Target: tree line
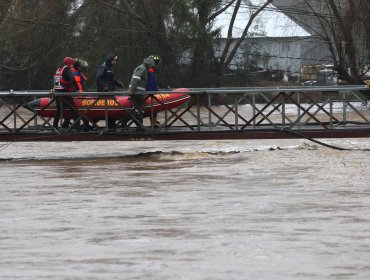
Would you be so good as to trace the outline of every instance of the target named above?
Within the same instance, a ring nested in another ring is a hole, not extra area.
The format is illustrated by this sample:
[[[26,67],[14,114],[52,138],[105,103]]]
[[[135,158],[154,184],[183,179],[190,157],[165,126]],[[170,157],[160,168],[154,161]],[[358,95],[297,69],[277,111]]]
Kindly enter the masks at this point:
[[[262,36],[264,31],[251,30],[252,22],[274,1],[266,0],[258,5],[249,5],[250,11],[241,34],[237,39],[233,33],[236,15],[247,2],[242,0],[107,0],[52,0],[44,1],[0,0],[0,90],[51,89],[53,72],[60,66],[64,56],[80,57],[88,61],[87,74],[89,78],[89,87],[95,88],[95,72],[99,65],[103,63],[108,52],[115,52],[118,56],[118,63],[115,68],[116,77],[128,85],[132,71],[147,55],[156,54],[161,55],[161,64],[158,70],[158,74],[161,86],[214,87],[229,85],[230,66],[238,51],[242,50],[246,52],[243,56],[248,63],[244,62],[240,72],[240,79],[231,81],[233,86],[247,85],[251,78],[249,71],[259,63],[253,54],[256,50],[245,46],[249,36]],[[366,14],[370,9],[368,1],[362,0],[338,1],[330,0],[326,2],[325,12],[313,9],[312,0],[301,0],[302,4],[312,8],[315,16],[320,23],[317,30],[312,30],[312,34],[321,38],[327,43],[332,55],[333,62],[339,74],[351,83],[359,83],[369,60],[369,21]],[[216,57],[214,45],[221,36],[220,30],[214,26],[217,19],[227,9],[232,10],[225,45]],[[362,38],[362,44],[358,43],[358,38]]]

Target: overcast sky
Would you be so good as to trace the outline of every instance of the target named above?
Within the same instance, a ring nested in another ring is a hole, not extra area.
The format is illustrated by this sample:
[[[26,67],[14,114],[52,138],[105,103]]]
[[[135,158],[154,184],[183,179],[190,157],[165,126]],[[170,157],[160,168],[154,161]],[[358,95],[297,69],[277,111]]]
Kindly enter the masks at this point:
[[[277,9],[272,5],[267,6],[267,10],[260,13],[255,24],[251,27],[250,31],[253,31],[254,28],[262,29],[266,32],[266,36],[271,37],[299,36],[306,36],[310,35],[299,26],[282,13],[275,11]],[[248,21],[250,12],[244,3],[238,13],[235,23],[233,33],[233,37],[239,37],[243,31]],[[222,27],[222,37],[227,37],[228,25],[232,14],[233,8],[229,8],[224,14],[220,16],[216,22],[216,27]],[[250,2],[254,5],[261,5],[265,1],[257,0],[251,0]]]

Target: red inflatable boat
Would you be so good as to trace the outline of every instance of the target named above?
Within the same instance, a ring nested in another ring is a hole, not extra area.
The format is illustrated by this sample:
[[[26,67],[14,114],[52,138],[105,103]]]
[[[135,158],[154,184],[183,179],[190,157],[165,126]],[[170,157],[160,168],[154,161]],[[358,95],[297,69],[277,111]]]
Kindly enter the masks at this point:
[[[104,120],[107,114],[110,121],[115,120],[130,119],[130,114],[128,113],[132,110],[133,106],[129,96],[115,96],[115,98],[103,97],[105,96],[95,97],[74,97],[74,106],[79,112],[83,113],[88,110],[85,115],[90,119],[94,121]],[[154,98],[148,97],[146,100],[146,107],[144,116],[150,116],[153,110],[154,113],[176,108],[177,107],[182,105],[188,101],[190,97],[189,92],[191,91],[186,88],[178,88],[167,93],[163,92],[154,95]],[[51,100],[49,97],[45,97],[28,102],[25,106],[27,108],[38,113],[41,117],[54,117],[56,112],[55,101],[50,104]],[[66,108],[63,113],[63,117],[71,117],[71,113],[69,109]]]

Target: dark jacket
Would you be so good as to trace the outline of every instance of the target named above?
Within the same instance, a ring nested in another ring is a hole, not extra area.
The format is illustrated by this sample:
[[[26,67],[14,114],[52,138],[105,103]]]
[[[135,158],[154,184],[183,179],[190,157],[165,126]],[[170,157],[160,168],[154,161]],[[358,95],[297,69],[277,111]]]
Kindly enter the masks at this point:
[[[115,79],[113,69],[112,71],[112,66],[113,66],[112,62],[116,55],[112,53],[109,53],[106,58],[106,60],[97,70],[96,79],[97,87],[97,91],[101,92],[102,91],[114,91],[116,87],[116,86],[121,87],[123,87],[123,84]]]

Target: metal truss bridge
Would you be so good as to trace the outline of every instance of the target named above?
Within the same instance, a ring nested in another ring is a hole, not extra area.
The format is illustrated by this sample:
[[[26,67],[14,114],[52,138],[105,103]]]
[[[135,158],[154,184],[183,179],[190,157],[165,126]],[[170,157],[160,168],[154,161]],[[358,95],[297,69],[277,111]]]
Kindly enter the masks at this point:
[[[366,86],[325,86],[321,87],[275,87],[233,88],[204,88],[190,89],[190,99],[183,105],[172,109],[163,103],[164,110],[158,113],[159,127],[154,127],[150,121],[150,116],[144,119],[145,130],[139,132],[134,121],[117,122],[113,128],[109,128],[108,124],[110,115],[110,103],[115,103],[116,97],[127,95],[127,91],[111,93],[86,92],[78,96],[84,98],[94,98],[95,101],[78,110],[78,122],[85,120],[92,129],[86,131],[69,128],[62,131],[54,129],[52,125],[53,117],[43,117],[42,111],[55,107],[55,93],[47,91],[0,92],[0,141],[4,142],[19,141],[111,141],[130,140],[134,141],[147,140],[191,140],[214,139],[277,139],[307,137],[314,138],[343,138],[370,137],[370,107],[368,103],[370,96],[370,89]],[[26,109],[25,105],[29,102],[44,97],[52,98],[41,111]],[[100,110],[105,110],[105,118],[95,121],[88,117],[88,112],[94,109],[100,101]],[[162,102],[157,96],[164,93],[171,94],[171,92],[151,92],[146,95],[148,105],[152,102]],[[133,108],[122,106],[118,109],[131,114]]]

